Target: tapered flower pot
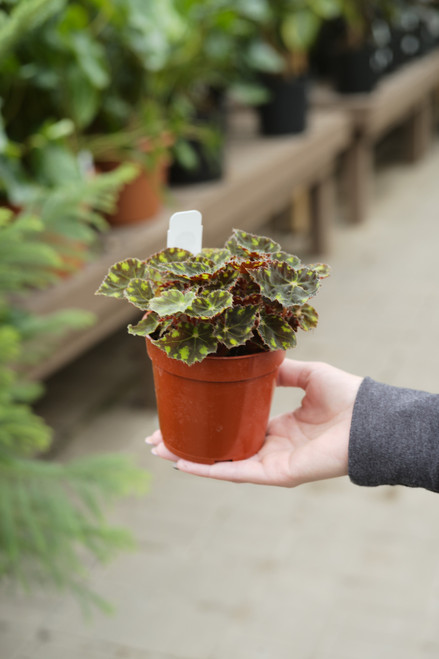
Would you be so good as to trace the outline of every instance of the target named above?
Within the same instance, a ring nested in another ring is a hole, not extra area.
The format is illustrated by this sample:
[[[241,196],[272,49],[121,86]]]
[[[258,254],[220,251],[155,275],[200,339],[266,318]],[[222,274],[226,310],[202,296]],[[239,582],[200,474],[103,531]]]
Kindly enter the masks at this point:
[[[369,93],[374,89],[378,81],[379,77],[376,67],[374,65],[374,58],[375,50],[373,46],[366,44],[356,49],[347,49],[337,54],[335,61],[335,78],[337,91],[344,94]]]
[[[137,177],[132,181],[124,185],[120,192],[115,212],[107,218],[109,223],[114,226],[140,223],[154,218],[162,208],[163,189],[167,179],[168,161],[162,158],[151,172],[143,168]],[[120,162],[111,161],[99,163],[98,167],[100,171],[112,171],[120,166]]]
[[[262,135],[271,136],[302,133],[306,128],[308,105],[308,80],[306,76],[285,78],[278,76],[264,76],[263,81],[270,93],[270,99],[258,108],[260,119],[260,131]]]
[[[196,166],[188,168],[177,160],[172,161],[169,170],[169,181],[171,185],[189,185],[220,180],[224,176],[225,164],[225,138],[227,118],[224,92],[222,90],[210,89],[205,100],[205,107],[196,111],[193,123],[205,131],[210,132],[210,145],[206,144],[206,136],[202,139],[196,136],[187,141],[196,157]],[[214,136],[214,143],[211,142]]]
[[[148,353],[152,361],[159,420],[164,442],[168,449],[179,457],[196,462],[212,464],[218,461],[243,460],[257,453],[263,445],[278,369],[285,356],[285,351],[274,351],[235,357],[207,357],[201,362],[189,366],[178,360],[170,358],[147,338],[146,343]]]

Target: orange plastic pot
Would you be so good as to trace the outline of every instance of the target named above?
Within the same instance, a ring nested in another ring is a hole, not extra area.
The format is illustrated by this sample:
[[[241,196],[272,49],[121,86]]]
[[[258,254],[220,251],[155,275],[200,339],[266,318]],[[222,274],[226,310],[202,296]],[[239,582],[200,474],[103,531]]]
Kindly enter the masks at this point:
[[[177,456],[191,461],[210,464],[220,461],[243,460],[257,453],[264,442],[267,423],[278,369],[285,356],[284,351],[275,351],[236,357],[207,357],[201,362],[189,366],[178,360],[170,358],[147,338],[146,342],[148,354],[152,361],[159,422],[165,446]]]
[[[107,218],[111,225],[116,226],[140,223],[151,219],[157,215],[161,208],[163,203],[163,189],[167,179],[168,164],[168,160],[161,160],[154,169],[149,171],[143,168],[135,179],[123,186],[120,192],[115,213]],[[111,171],[117,168],[121,162],[110,161],[103,163],[99,163],[98,167],[100,171]]]

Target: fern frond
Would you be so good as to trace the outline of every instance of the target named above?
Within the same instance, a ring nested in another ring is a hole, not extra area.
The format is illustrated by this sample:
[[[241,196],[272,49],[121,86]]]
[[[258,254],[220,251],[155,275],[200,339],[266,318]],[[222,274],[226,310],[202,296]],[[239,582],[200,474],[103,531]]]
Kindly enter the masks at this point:
[[[150,477],[137,469],[129,459],[122,456],[96,456],[65,465],[25,460],[0,461],[0,579],[13,577],[27,587],[37,583],[46,583],[61,591],[73,591],[81,600],[90,602],[91,593],[87,588],[84,550],[90,557],[101,562],[106,562],[119,552],[133,547],[133,541],[129,533],[122,529],[108,525],[102,512],[103,503],[107,504],[116,497],[146,491]],[[92,603],[101,606],[104,602],[93,593]]]
[[[73,238],[90,242],[90,238],[96,235],[93,230],[104,231],[109,227],[101,214],[112,213],[115,209],[119,190],[137,175],[138,170],[134,165],[126,164],[111,172],[98,174],[88,179],[78,180],[49,192],[45,191],[37,195],[30,208],[41,216],[46,230]]]

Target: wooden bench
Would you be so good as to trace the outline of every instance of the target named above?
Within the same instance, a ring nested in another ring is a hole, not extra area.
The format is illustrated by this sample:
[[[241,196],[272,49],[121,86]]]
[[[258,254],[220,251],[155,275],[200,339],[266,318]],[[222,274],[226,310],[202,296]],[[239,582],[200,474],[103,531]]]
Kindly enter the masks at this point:
[[[312,102],[315,107],[324,108],[338,108],[348,113],[353,123],[353,138],[343,163],[349,222],[362,222],[366,216],[372,187],[374,146],[376,142],[398,124],[405,124],[406,155],[409,161],[419,160],[425,153],[432,138],[433,120],[434,96],[439,86],[439,51],[435,51],[383,79],[373,92],[366,94],[342,95],[322,86],[318,86],[313,90]]]
[[[230,137],[226,152],[226,176],[221,181],[172,189],[162,212],[152,221],[121,229],[112,229],[104,238],[103,251],[99,257],[73,276],[51,288],[35,294],[24,303],[26,308],[43,315],[64,308],[80,308],[93,312],[97,319],[95,325],[87,330],[71,333],[51,355],[29,373],[30,377],[40,379],[48,376],[121,326],[138,317],[139,311],[125,302],[93,295],[113,263],[128,257],[144,258],[165,247],[167,229],[170,215],[175,211],[193,208],[202,211],[204,229],[203,244],[207,246],[221,246],[234,228],[255,231],[274,214],[290,203],[295,190],[304,185],[311,191],[312,207],[311,241],[314,253],[327,249],[334,207],[333,180],[337,156],[348,147],[351,136],[351,124],[344,112],[319,110],[312,113],[306,133],[297,136],[262,138],[257,135],[254,114],[235,112],[230,131]]]

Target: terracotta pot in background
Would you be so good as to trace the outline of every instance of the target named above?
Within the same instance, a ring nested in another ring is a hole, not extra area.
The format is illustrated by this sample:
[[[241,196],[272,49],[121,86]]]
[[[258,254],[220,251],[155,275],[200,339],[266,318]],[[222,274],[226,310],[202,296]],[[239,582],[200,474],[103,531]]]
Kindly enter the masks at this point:
[[[263,445],[278,369],[285,356],[284,351],[274,351],[236,357],[207,357],[201,362],[189,366],[178,360],[170,358],[147,338],[146,343],[148,353],[152,361],[159,421],[165,445],[171,451],[179,457],[197,462],[212,464],[217,461],[238,460],[246,459],[257,453]]]
[[[107,220],[111,225],[118,226],[128,224],[134,224],[152,219],[160,210],[162,206],[163,187],[167,179],[168,163],[168,159],[162,159],[152,171],[143,169],[135,179],[124,186],[120,192],[115,213],[111,216],[107,216]],[[121,163],[114,161],[100,162],[96,165],[100,171],[105,172],[111,171],[117,168]]]

